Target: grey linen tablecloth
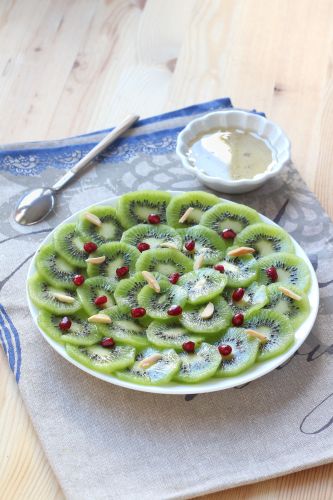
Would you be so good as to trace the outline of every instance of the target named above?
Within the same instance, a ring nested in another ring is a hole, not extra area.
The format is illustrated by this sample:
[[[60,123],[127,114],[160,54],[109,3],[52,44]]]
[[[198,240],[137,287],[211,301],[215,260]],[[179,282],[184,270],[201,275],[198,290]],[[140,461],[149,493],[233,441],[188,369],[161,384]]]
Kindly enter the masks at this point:
[[[255,192],[231,198],[249,205],[281,224],[306,250],[317,272],[321,296],[319,316],[308,340],[289,362],[267,375],[245,386],[220,392],[187,397],[146,394],[110,385],[92,377],[66,362],[44,341],[31,320],[24,291],[28,266],[37,246],[49,231],[69,215],[92,203],[132,190],[153,189],[193,190],[202,188],[194,177],[183,170],[175,154],[176,133],[191,119],[209,111],[231,106],[229,99],[221,99],[141,121],[124,139],[100,157],[100,163],[61,194],[56,213],[48,221],[31,228],[17,227],[11,217],[16,198],[27,188],[39,185],[50,185],[104,135],[100,132],[64,140],[3,146],[0,151],[1,199],[0,333],[2,344],[43,447],[67,498],[81,500],[99,499],[182,499],[276,476],[332,461],[333,388],[333,350],[331,329],[333,309],[333,225],[293,167],[286,168],[281,176]]]

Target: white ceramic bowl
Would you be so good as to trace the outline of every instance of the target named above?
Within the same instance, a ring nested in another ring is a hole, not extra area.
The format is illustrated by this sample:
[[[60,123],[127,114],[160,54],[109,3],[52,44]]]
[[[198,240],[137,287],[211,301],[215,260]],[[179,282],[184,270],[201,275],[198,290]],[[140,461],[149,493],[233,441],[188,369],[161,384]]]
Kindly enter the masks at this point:
[[[284,353],[273,359],[258,363],[245,372],[237,376],[226,378],[213,378],[201,383],[191,385],[189,384],[181,384],[173,382],[162,386],[141,386],[133,383],[122,381],[111,375],[102,374],[92,370],[82,365],[70,357],[67,353],[63,345],[59,344],[49,337],[37,324],[38,309],[31,301],[27,290],[27,299],[31,315],[35,324],[42,335],[49,344],[65,359],[85,372],[95,377],[115,385],[139,391],[153,393],[179,395],[205,393],[217,391],[230,388],[244,384],[256,379],[264,375],[273,370],[287,360],[303,343],[310,332],[317,315],[319,302],[319,290],[316,275],[310,262],[305,253],[295,240],[293,240],[297,255],[304,259],[309,268],[311,274],[312,282],[311,288],[309,292],[309,299],[311,310],[309,315],[305,322],[301,325],[295,333],[295,340],[293,345]],[[119,197],[114,197],[95,204],[93,205],[108,205],[115,206]],[[29,267],[27,278],[31,277],[36,271],[35,260],[36,253]],[[40,247],[51,242],[55,230],[48,235],[40,245],[36,252],[37,253]],[[65,220],[62,224],[73,222],[78,217],[79,211]],[[266,217],[261,216],[262,220],[267,223],[273,225],[277,225]],[[171,191],[172,195],[180,194],[180,191]],[[40,340],[36,338],[37,343]],[[88,207],[83,211],[87,211]]]
[[[184,167],[193,174],[205,185],[216,191],[227,193],[243,193],[251,191],[261,186],[269,179],[279,174],[280,170],[291,160],[291,148],[289,139],[279,126],[261,115],[241,110],[233,109],[213,112],[191,121],[178,135],[176,151]],[[255,133],[267,141],[274,147],[276,154],[276,163],[272,170],[257,175],[252,179],[231,180],[209,175],[203,171],[202,166],[195,166],[190,163],[187,154],[191,147],[191,143],[201,134],[217,128],[226,129],[230,129],[237,128]]]

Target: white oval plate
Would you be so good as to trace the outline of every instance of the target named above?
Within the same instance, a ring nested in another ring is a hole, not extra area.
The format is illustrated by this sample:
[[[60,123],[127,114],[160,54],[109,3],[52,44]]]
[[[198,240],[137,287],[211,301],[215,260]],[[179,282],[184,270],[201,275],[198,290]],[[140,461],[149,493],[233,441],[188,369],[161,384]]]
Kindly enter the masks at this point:
[[[297,349],[301,346],[309,334],[315,321],[317,315],[319,303],[319,288],[315,272],[308,258],[305,253],[296,241],[292,239],[295,246],[296,254],[305,260],[309,268],[312,280],[311,287],[309,293],[310,313],[307,319],[296,331],[294,344],[284,353],[270,360],[255,364],[254,366],[245,372],[236,376],[228,378],[212,378],[204,382],[191,385],[189,384],[180,384],[173,382],[160,386],[143,386],[128,382],[122,381],[113,376],[100,373],[92,370],[82,365],[70,357],[67,353],[64,346],[56,342],[47,335],[39,326],[37,322],[38,309],[31,301],[28,292],[26,288],[28,305],[34,322],[40,332],[45,339],[62,357],[88,374],[112,384],[143,392],[178,395],[206,393],[217,391],[234,387],[248,383],[270,372],[279,366],[294,354]],[[27,278],[31,277],[36,271],[35,262],[36,255],[40,247],[51,241],[57,226],[44,240],[38,248],[30,264]],[[108,205],[115,206],[120,196],[117,196],[91,205],[90,207],[98,205]],[[88,210],[89,206],[84,210],[76,213],[64,220],[62,224],[73,222],[77,217],[79,213]],[[265,216],[261,215],[262,220],[267,223],[276,226],[276,224]],[[169,191],[173,195],[181,194],[181,191]]]

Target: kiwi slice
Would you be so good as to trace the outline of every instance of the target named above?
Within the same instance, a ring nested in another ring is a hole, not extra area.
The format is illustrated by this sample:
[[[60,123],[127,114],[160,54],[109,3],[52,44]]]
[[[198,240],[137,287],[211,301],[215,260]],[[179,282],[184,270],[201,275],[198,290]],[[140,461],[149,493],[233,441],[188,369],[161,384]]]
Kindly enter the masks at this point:
[[[38,307],[55,314],[61,314],[65,315],[74,313],[80,309],[81,305],[75,294],[72,290],[60,289],[49,284],[43,277],[38,274],[36,274],[30,278],[28,282],[28,287],[29,295],[33,303]],[[56,293],[64,294],[73,297],[74,301],[71,303],[60,302],[55,296]]]
[[[266,272],[268,268],[273,267],[276,269],[278,277],[277,282],[286,286],[287,287],[291,284],[306,292],[310,288],[311,282],[311,278],[309,270],[305,262],[299,257],[296,255],[282,252],[269,255],[270,256],[263,257],[256,262],[256,266],[258,273],[258,282],[266,285],[272,283]]]
[[[257,338],[248,336],[244,328],[232,328],[234,327],[228,329],[221,339],[217,342],[216,346],[225,345],[229,345],[232,349],[231,355],[225,356],[221,356],[221,362],[219,367],[215,374],[216,377],[228,377],[237,375],[249,368],[255,363],[258,353],[260,342]]]
[[[147,330],[147,336],[149,341],[154,345],[161,348],[172,348],[176,350],[182,350],[182,345],[186,342],[191,341],[198,345],[203,341],[203,337],[200,337],[192,334],[187,331],[186,328],[182,327],[177,320],[166,323],[162,321],[154,320],[149,326]]]
[[[127,312],[134,308],[138,306],[138,294],[147,283],[140,272],[135,274],[135,275],[128,279],[121,279],[115,289],[114,296],[117,304],[121,310]],[[159,273],[152,273],[158,282],[165,280],[165,276]]]
[[[130,228],[124,232],[121,241],[134,246],[137,247],[138,243],[144,242],[149,244],[151,249],[158,248],[162,244],[168,244],[175,245],[180,251],[182,247],[182,239],[175,229],[163,224],[156,225],[144,224],[140,224]]]
[[[223,240],[212,230],[201,225],[197,225],[184,229],[180,229],[177,231],[181,234],[184,243],[183,252],[186,256],[196,261],[199,256],[203,255],[204,259],[203,263],[205,266],[214,264],[224,257],[226,246]],[[193,251],[188,251],[185,246],[185,244],[191,241],[195,242],[195,246]]]
[[[158,293],[148,285],[144,286],[138,295],[138,301],[140,306],[144,308],[149,316],[155,319],[170,319],[168,312],[171,306],[175,305],[183,307],[185,305],[187,298],[187,292],[181,287],[177,285],[171,285],[167,279],[160,281],[160,292]]]
[[[239,312],[243,313],[255,311],[265,307],[269,300],[268,298],[267,287],[264,285],[260,285],[259,286],[257,282],[253,282],[248,288],[246,288],[243,296],[241,300],[235,302],[232,298],[232,295],[235,289],[230,287],[225,288],[223,292],[223,296],[232,310],[233,314],[239,313]]]
[[[267,342],[261,342],[259,347],[258,360],[261,361],[272,358],[284,352],[293,343],[294,337],[293,329],[289,320],[286,316],[276,311],[262,309],[262,310],[246,314],[243,326],[246,329],[251,329],[264,334],[267,338]]]
[[[155,348],[149,348],[139,354],[132,368],[116,373],[119,379],[129,382],[145,385],[156,385],[165,384],[169,382],[178,370],[180,365],[180,360],[178,355],[173,349],[160,351]],[[160,355],[160,359],[158,359],[154,362],[152,361],[150,365],[144,366],[141,365],[142,361],[149,358],[152,360],[154,355]]]
[[[109,374],[128,367],[134,363],[135,355],[135,348],[130,346],[116,346],[112,348],[106,348],[98,344],[91,346],[82,346],[82,347],[66,344],[66,350],[68,355],[83,365],[93,370],[104,373]]]
[[[180,369],[174,378],[174,380],[184,383],[194,383],[203,381],[213,376],[220,365],[221,360],[221,356],[216,346],[206,343],[202,343],[200,347],[192,354],[182,353],[179,355],[181,362]]]
[[[280,252],[285,252],[294,253],[294,246],[290,237],[282,228],[263,223],[258,223],[247,227],[240,232],[237,236],[234,243],[239,247],[244,246],[254,248],[257,252],[253,255],[257,258],[263,257],[270,254]]]
[[[65,224],[59,227],[59,229],[55,232],[54,237],[54,246],[57,253],[62,257],[70,264],[77,267],[84,268],[87,266],[85,260],[87,257],[87,253],[84,251],[83,246],[85,241],[80,234],[77,229],[76,224],[70,223],[72,224]]]
[[[112,324],[107,324],[99,325],[98,328],[103,337],[111,337],[116,341],[122,344],[130,345],[139,348],[143,348],[149,345],[146,334],[146,329],[138,321],[133,319],[128,312],[121,311],[119,307],[115,306],[109,309],[103,310],[103,314],[107,314],[112,320]]]
[[[217,265],[223,265],[224,269],[224,273],[227,278],[227,287],[244,287],[255,281],[257,277],[256,261],[253,256],[248,254],[241,256],[236,257],[234,256],[227,256],[222,260],[217,263]]]
[[[209,193],[198,191],[194,192],[184,193],[173,197],[167,208],[167,220],[170,225],[176,228],[185,228],[190,226],[199,224],[204,213],[221,200],[214,195]],[[190,207],[193,209],[187,218],[183,223],[178,222],[181,218]]]
[[[168,276],[176,272],[180,274],[186,273],[193,269],[193,264],[192,260],[185,256],[179,251],[175,249],[160,248],[156,249],[148,250],[142,253],[138,259],[136,265],[136,271],[143,271],[158,272],[164,275]]]
[[[211,300],[222,292],[227,283],[227,278],[225,274],[222,274],[218,271],[208,268],[203,268],[190,272],[184,275],[179,279],[178,284],[187,292],[188,298],[188,302],[191,304],[202,304]]]
[[[196,333],[213,335],[218,333],[227,328],[231,324],[232,313],[230,308],[226,302],[222,297],[219,296],[214,298],[211,302],[214,306],[214,310],[211,317],[205,319],[201,316],[208,304],[194,305],[186,305],[179,322],[190,331]]]
[[[88,315],[92,315],[96,314],[102,310],[101,307],[96,306],[94,302],[97,297],[102,296],[106,296],[108,300],[102,307],[103,309],[108,308],[116,304],[113,296],[113,292],[115,288],[115,283],[107,278],[97,276],[85,280],[84,284],[77,288],[77,294],[81,302],[83,308]]]
[[[116,270],[123,267],[128,267],[128,276],[135,273],[135,265],[136,261],[141,254],[137,249],[130,245],[120,242],[112,242],[110,243],[106,243],[98,248],[96,252],[94,252],[93,257],[104,256],[106,257],[103,263],[97,264],[88,263],[87,270],[89,277],[98,276],[103,276],[108,277],[114,287],[118,283],[119,279],[116,273]]]
[[[38,317],[38,324],[44,332],[54,340],[60,343],[66,343],[75,345],[88,346],[95,344],[101,339],[101,335],[96,325],[88,322],[82,314],[75,314],[70,316],[71,326],[69,330],[63,331],[59,328],[59,323],[63,317],[46,311],[41,311]]]
[[[98,245],[113,241],[119,241],[122,235],[124,229],[114,207],[108,206],[97,206],[89,208],[88,212],[98,217],[102,223],[100,226],[95,225],[85,218],[85,211],[80,216],[78,222],[78,231],[85,237],[87,241],[92,241]]]
[[[289,318],[293,328],[296,329],[303,323],[309,314],[310,308],[308,297],[302,290],[293,285],[289,284],[287,288],[300,297],[300,300],[296,300],[286,295],[279,289],[281,285],[277,283],[273,283],[267,287],[267,290],[269,301],[265,308],[276,311],[285,315]]]
[[[35,264],[38,271],[45,280],[56,287],[63,287],[74,290],[76,288],[73,282],[73,279],[76,274],[82,274],[82,269],[76,266],[70,264],[61,256],[57,253],[53,244],[48,244],[41,248],[36,255]]]
[[[124,194],[120,199],[118,203],[118,215],[124,227],[128,228],[135,225],[143,223],[148,223],[148,216],[151,214],[159,215],[161,224],[166,223],[166,209],[171,199],[171,194],[167,192],[157,191],[150,191],[141,191]]]

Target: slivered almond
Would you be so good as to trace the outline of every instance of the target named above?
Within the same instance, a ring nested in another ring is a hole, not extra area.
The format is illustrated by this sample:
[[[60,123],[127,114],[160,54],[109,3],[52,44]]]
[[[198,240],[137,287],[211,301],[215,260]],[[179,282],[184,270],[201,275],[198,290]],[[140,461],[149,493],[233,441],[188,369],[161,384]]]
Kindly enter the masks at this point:
[[[192,207],[188,207],[187,209],[181,217],[178,222],[182,224],[182,223],[186,222],[186,221],[191,213],[193,212],[194,208]]]
[[[240,247],[233,249],[228,252],[227,253],[228,256],[240,256],[244,255],[251,254],[255,253],[255,249],[254,249],[250,247]]]
[[[201,278],[201,279],[197,281],[197,282],[193,287],[193,289],[199,289],[203,287],[206,283],[206,278]]]
[[[99,227],[102,225],[102,221],[99,218],[99,217],[89,212],[87,212],[84,214],[84,218],[93,224]]]
[[[171,242],[162,242],[159,246],[163,248],[169,248],[178,250],[178,249],[177,245]]]
[[[97,315],[93,315],[88,318],[88,322],[93,323],[107,324],[111,324],[112,322],[111,318],[108,315],[104,314],[95,314]]]
[[[214,312],[214,304],[211,302],[209,302],[204,309],[200,314],[200,315],[202,319],[207,319],[211,318]]]
[[[75,298],[73,297],[62,293],[54,292],[53,295],[58,301],[65,303],[71,304],[75,302]]]
[[[87,263],[96,264],[100,264],[104,262],[106,258],[106,256],[101,256],[99,257],[90,257],[85,260]]]
[[[154,289],[157,293],[160,293],[160,286],[158,282],[154,276],[153,275],[153,274],[147,271],[142,271],[142,275],[147,282],[150,287]]]
[[[158,353],[155,353],[150,356],[145,358],[138,363],[139,366],[143,368],[147,368],[154,364],[156,362],[162,359],[162,355]]]
[[[197,270],[201,268],[204,262],[204,254],[200,254],[196,260],[194,261],[193,268],[195,270]]]
[[[251,329],[247,329],[245,333],[251,337],[255,337],[258,338],[261,342],[265,342],[268,340],[267,336],[258,331]]]
[[[280,291],[286,296],[294,300],[298,301],[302,300],[302,297],[291,290],[283,286],[279,286],[278,289]]]

